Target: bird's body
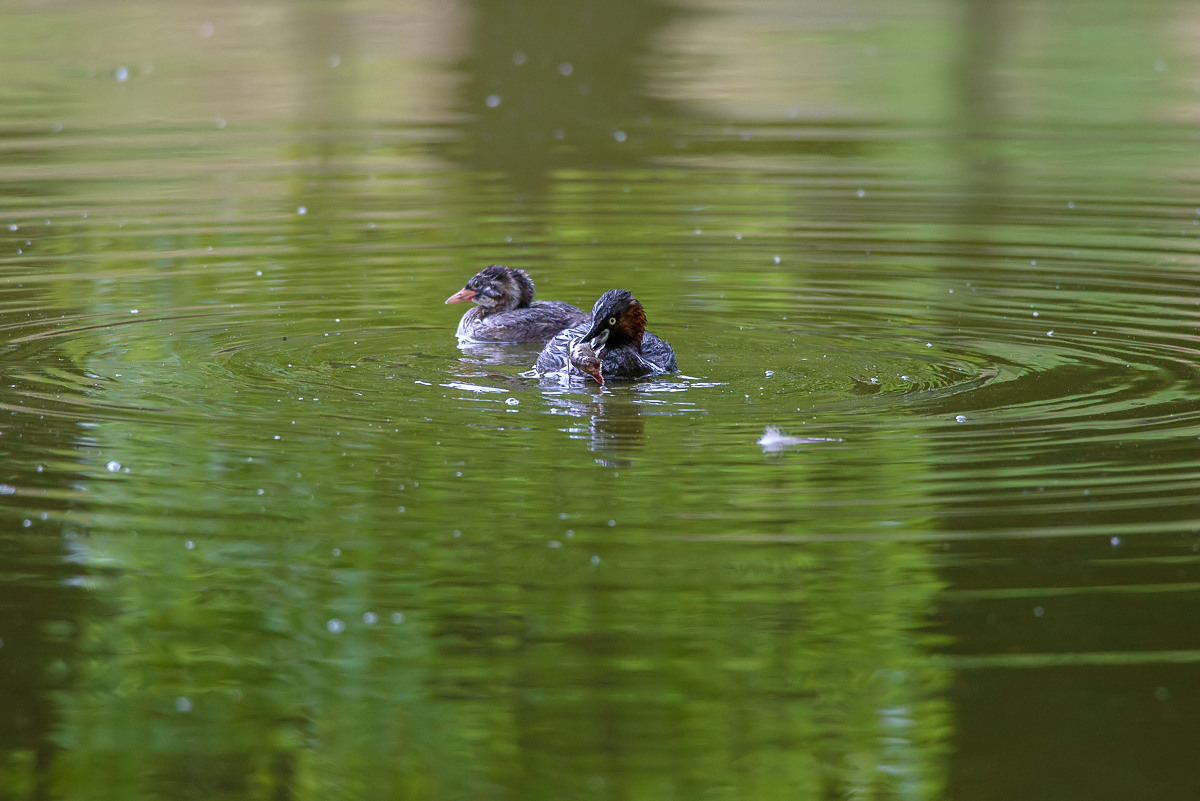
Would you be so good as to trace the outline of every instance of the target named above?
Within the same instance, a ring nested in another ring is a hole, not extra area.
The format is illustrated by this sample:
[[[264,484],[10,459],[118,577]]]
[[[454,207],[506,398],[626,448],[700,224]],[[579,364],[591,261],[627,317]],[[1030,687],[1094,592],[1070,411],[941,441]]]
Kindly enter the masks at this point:
[[[504,311],[490,311],[486,307],[478,306],[467,311],[460,320],[456,333],[459,341],[488,343],[507,342],[545,342],[580,318],[584,313],[576,307],[561,301],[535,301],[528,306]]]
[[[535,367],[538,375],[569,374],[572,366],[582,369],[572,354],[580,352],[578,343],[586,343],[600,361],[600,373],[603,377],[629,379],[672,372],[678,369],[674,351],[667,342],[645,330],[645,313],[641,304],[626,290],[609,290],[596,301],[590,319],[561,332],[548,342],[539,355]]]

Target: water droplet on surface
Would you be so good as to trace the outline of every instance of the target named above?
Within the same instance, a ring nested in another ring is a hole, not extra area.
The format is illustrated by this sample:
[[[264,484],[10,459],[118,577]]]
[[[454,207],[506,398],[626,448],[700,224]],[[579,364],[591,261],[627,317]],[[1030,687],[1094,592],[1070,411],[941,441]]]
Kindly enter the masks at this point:
[[[622,143],[626,141],[627,135],[623,130],[618,130],[613,133],[614,138],[617,142]]]
[[[129,77],[129,72],[127,68],[123,67],[118,67],[115,72],[115,78],[117,82],[126,82]]]
[[[515,406],[520,404],[520,400],[514,397],[510,397],[505,400],[505,404],[511,406]]]
[[[496,94],[489,94],[485,99],[485,105],[490,108],[497,108],[501,103],[501,97]]]
[[[189,698],[182,696],[175,698],[175,707],[179,712],[184,713],[190,712],[193,707],[192,701]]]
[[[106,465],[106,469],[110,472],[116,472],[120,471],[121,467],[120,463],[116,461],[109,461]]]
[[[558,71],[560,75],[564,76],[570,76],[573,72],[573,65],[569,62],[562,62],[558,67]]]
[[[967,416],[960,414],[954,418],[957,423],[965,423],[967,420]]]
[[[327,621],[326,627],[329,632],[335,634],[342,633],[345,629],[345,622],[337,618],[333,618]]]
[[[297,214],[302,215],[307,215],[307,206],[299,206],[297,209]]]
[[[593,555],[590,560],[591,564],[594,565],[598,565],[600,561],[600,557],[597,555]]]
[[[378,622],[378,615],[371,611],[363,612],[362,620],[368,625],[373,625]]]

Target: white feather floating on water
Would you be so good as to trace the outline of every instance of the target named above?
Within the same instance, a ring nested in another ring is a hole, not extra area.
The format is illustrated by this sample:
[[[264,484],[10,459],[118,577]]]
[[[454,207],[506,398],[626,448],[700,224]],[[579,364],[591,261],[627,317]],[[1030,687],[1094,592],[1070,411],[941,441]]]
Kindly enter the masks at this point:
[[[762,436],[758,439],[757,444],[761,446],[764,452],[773,452],[800,445],[827,442],[841,442],[842,438],[810,437],[800,437],[788,435],[776,426],[767,426]]]

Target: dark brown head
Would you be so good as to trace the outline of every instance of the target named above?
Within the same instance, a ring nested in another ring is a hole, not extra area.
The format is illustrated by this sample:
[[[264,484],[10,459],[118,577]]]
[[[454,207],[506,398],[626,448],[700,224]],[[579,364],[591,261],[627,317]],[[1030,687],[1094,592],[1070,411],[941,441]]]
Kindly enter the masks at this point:
[[[503,311],[528,307],[534,299],[534,287],[532,279],[522,270],[500,265],[490,265],[471,278],[461,290],[448,298],[446,304],[472,301],[490,311]]]
[[[640,303],[628,290],[614,289],[606,292],[598,299],[592,310],[593,324],[590,330],[582,338],[586,341],[590,341],[599,352],[631,345],[636,348],[640,348],[645,330],[646,318],[644,309]]]

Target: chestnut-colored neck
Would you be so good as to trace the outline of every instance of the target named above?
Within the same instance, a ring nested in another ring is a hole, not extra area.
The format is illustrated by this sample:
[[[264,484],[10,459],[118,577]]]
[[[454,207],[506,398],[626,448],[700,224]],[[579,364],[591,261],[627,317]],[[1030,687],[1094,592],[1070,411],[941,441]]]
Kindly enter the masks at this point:
[[[644,309],[638,301],[634,300],[620,317],[610,336],[610,341],[613,346],[619,347],[631,344],[636,348],[640,349],[645,330],[646,320]]]

